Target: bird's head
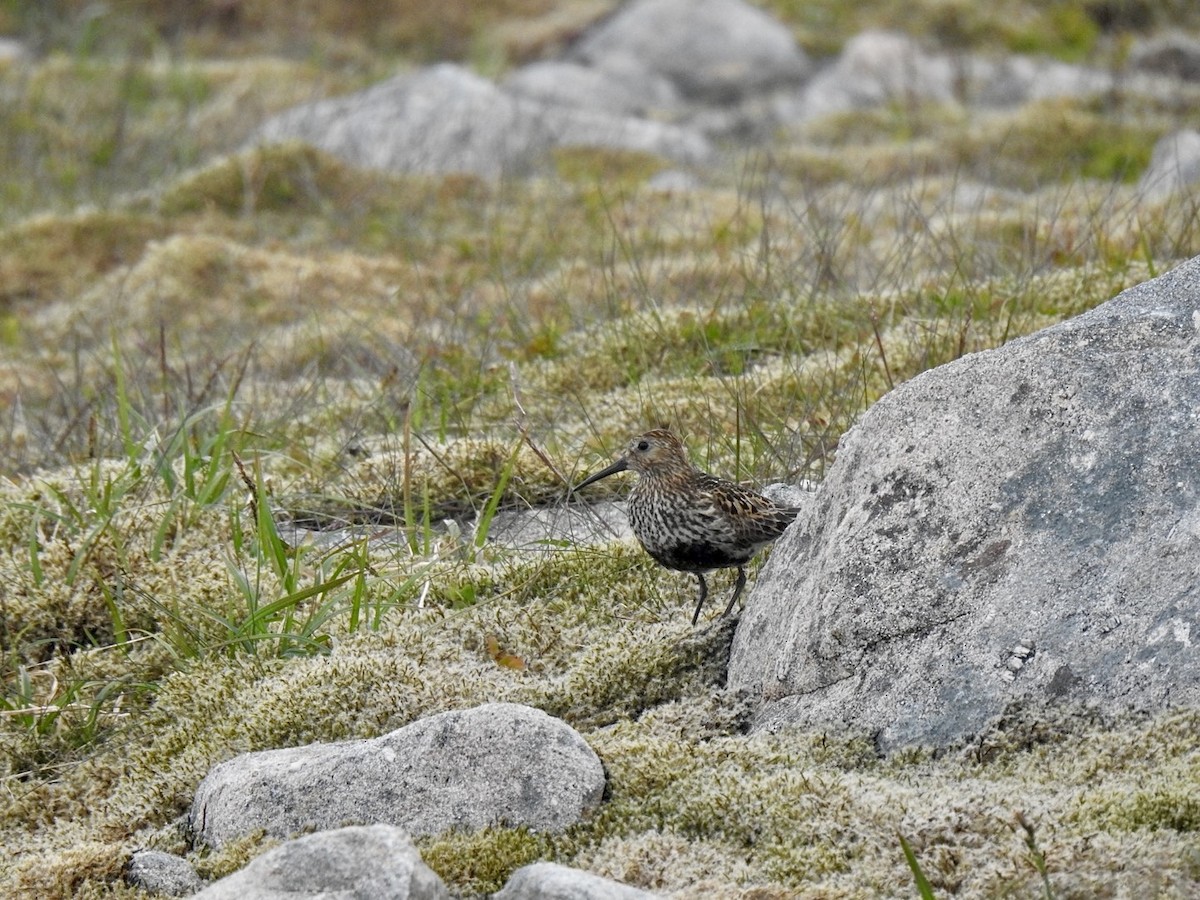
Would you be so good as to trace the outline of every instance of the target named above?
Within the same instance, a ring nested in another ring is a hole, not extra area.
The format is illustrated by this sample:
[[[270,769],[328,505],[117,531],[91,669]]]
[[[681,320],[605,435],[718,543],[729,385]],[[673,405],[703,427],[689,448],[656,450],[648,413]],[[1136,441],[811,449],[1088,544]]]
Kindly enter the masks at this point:
[[[644,477],[657,478],[666,478],[691,472],[693,468],[688,458],[685,448],[676,435],[666,428],[658,428],[642,434],[630,440],[621,456],[611,465],[586,478],[575,487],[575,491],[618,472],[631,470]]]

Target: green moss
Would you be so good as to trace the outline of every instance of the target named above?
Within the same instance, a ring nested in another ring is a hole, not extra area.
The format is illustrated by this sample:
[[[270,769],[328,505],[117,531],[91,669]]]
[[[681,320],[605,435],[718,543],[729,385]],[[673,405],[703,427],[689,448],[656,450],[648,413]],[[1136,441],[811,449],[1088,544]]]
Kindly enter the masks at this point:
[[[1187,834],[1200,830],[1200,802],[1194,795],[1193,775],[1185,774],[1183,778],[1155,774],[1149,777],[1150,786],[1120,785],[1085,793],[1075,817],[1080,823],[1107,830],[1114,829],[1132,831],[1143,829],[1153,831],[1163,829]]]
[[[752,860],[760,873],[755,882],[764,888],[806,885],[845,868],[831,844],[804,839],[812,833],[829,834],[823,820],[846,801],[833,781],[800,769],[820,759],[834,760],[850,746],[836,740],[828,743],[731,740],[720,736],[729,734],[725,713],[739,706],[731,697],[716,701],[712,696],[685,703],[668,704],[647,715],[640,726],[622,724],[592,737],[610,775],[608,800],[592,817],[560,834],[531,835],[523,830],[491,829],[472,835],[453,834],[421,841],[422,856],[458,891],[492,890],[514,869],[538,859],[553,859],[586,867],[639,886],[657,890],[677,883],[683,868],[694,878],[708,866],[727,866],[735,859]],[[614,872],[609,854],[615,851],[624,862]],[[676,870],[662,868],[662,860],[672,860]]]
[[[0,305],[31,301],[43,303],[78,291],[94,279],[120,266],[137,261],[149,241],[167,234],[167,225],[157,218],[114,211],[94,211],[69,215],[34,218],[0,231]],[[64,266],[64,260],[70,260],[72,265]]]
[[[473,833],[453,833],[437,838],[429,838],[418,841],[418,847],[425,862],[459,893],[490,894],[500,889],[512,872],[525,865],[545,859],[553,842],[549,837],[530,833],[527,829],[489,828]]]
[[[904,103],[817,123],[683,193],[645,187],[661,163],[639,155],[564,151],[554,178],[502,182],[362,173],[298,145],[229,153],[269,111],[357,86],[396,65],[370,48],[445,26],[432,40],[500,67],[513,46],[551,46],[587,14],[574,9],[479,36],[491,18],[429,7],[398,25],[386,8],[371,20],[321,4],[308,11],[339,34],[287,30],[292,11],[251,2],[220,60],[147,64],[98,51],[0,68],[14,101],[0,114],[3,212],[0,392],[0,555],[2,656],[0,894],[128,897],[110,869],[136,842],[187,850],[171,827],[209,767],[241,751],[377,735],[432,713],[500,699],[537,705],[577,725],[611,773],[610,794],[592,818],[552,837],[508,829],[427,839],[426,855],[458,890],[489,890],[525,861],[552,858],[656,891],[708,897],[872,897],[908,892],[912,881],[895,836],[906,834],[940,895],[1021,896],[1041,890],[1012,811],[1035,823],[1057,894],[1195,895],[1194,713],[1102,727],[1048,721],[962,756],[910,752],[879,761],[867,739],[800,731],[746,737],[751,706],[720,689],[730,636],[725,622],[690,628],[695,579],[657,567],[634,543],[510,550],[473,541],[469,526],[494,497],[507,509],[561,504],[564,489],[646,427],[666,421],[683,431],[696,463],[732,478],[763,481],[818,475],[862,410],[894,385],[930,367],[1074,315],[1200,251],[1200,223],[1186,197],[1143,207],[1128,188],[1158,135],[1191,121],[1166,98],[1130,108],[1117,97],[1039,104],[1006,113]],[[808,49],[831,54],[868,24],[897,27],[945,48],[1031,47],[1069,59],[1097,52],[1096,28],[1131,27],[1135,14],[1194,22],[1191,6],[1123,7],[1116,25],[1096,3],[775,3]],[[306,522],[354,526],[277,548],[256,531],[230,454],[235,448],[251,472],[260,470],[279,518],[318,506]],[[231,872],[266,847],[254,836],[227,853],[193,859],[209,877]],[[308,62],[236,56],[281,41]],[[183,23],[181,54],[217,42]],[[627,478],[589,488],[588,500],[625,493]],[[83,204],[92,210],[22,219],[27,210]]]
[[[1082,175],[1109,180],[1130,181],[1139,175],[1160,133],[1157,127],[1141,121],[1113,122],[1110,115],[1078,101],[1061,100],[1031,104],[1007,120],[994,122],[985,130],[964,138],[973,147],[963,153],[990,172],[1017,177],[1017,183],[1027,187],[1035,187],[1052,181],[1071,182]]]
[[[1054,55],[1069,61],[1080,62],[1086,61],[1093,50],[1100,35],[1100,29],[1085,7],[1074,0],[1061,1],[1045,4],[1041,17],[1018,24],[1013,22],[1003,32],[1009,49],[1021,53]]]
[[[266,836],[261,830],[227,841],[220,850],[214,851],[206,848],[203,853],[195,853],[190,860],[199,876],[210,881],[214,881],[232,874],[243,868],[257,857],[279,845],[280,841],[275,838]]]
[[[348,468],[336,484],[348,500],[347,510],[374,511],[386,517],[415,526],[428,519],[438,523],[445,518],[469,516],[480,511],[500,488],[499,501],[506,506],[540,504],[559,498],[565,489],[558,476],[528,445],[494,439],[471,438],[441,443],[426,439],[415,443],[408,453],[385,449]]]
[[[1141,175],[1149,163],[1155,143],[1160,136],[1137,129],[1094,137],[1082,143],[1083,160],[1081,169],[1083,176],[1113,182],[1135,182]]]
[[[347,203],[354,192],[365,193],[365,184],[357,184],[347,168],[329,156],[304,144],[282,144],[243,152],[220,160],[173,182],[160,198],[159,207],[163,215],[174,216],[210,210],[233,216],[265,211],[277,212],[290,211],[297,214],[318,213],[332,205]]]
[[[579,182],[586,185],[602,182],[605,190],[610,192],[646,181],[666,167],[666,162],[652,155],[638,152],[607,149],[566,147],[557,149],[553,152],[554,167],[558,176],[569,182]]]
[[[835,54],[848,39],[868,27],[883,27],[920,35],[931,35],[941,46],[977,50],[1043,53],[1074,61],[1086,59],[1105,31],[1131,29],[1146,32],[1191,18],[1195,27],[1194,12],[1181,3],[1152,4],[1143,2],[1113,4],[1067,0],[1039,3],[1009,0],[988,4],[975,3],[970,0],[926,0],[914,3],[879,0],[851,5],[829,2],[798,2],[794,0],[772,0],[767,7],[793,24],[804,47],[821,56]]]
[[[1178,786],[1175,791],[1161,790],[1150,792],[1140,791],[1133,795],[1128,804],[1127,821],[1130,828],[1169,829],[1182,832],[1194,832],[1200,830],[1200,799],[1195,796],[1193,782]]]
[[[74,846],[51,855],[49,859],[38,861],[37,865],[32,865],[30,860],[22,860],[16,865],[15,896],[47,898],[45,900],[74,900],[83,888],[113,883],[119,878],[124,861],[120,854],[114,853],[112,846],[102,841],[84,840]]]

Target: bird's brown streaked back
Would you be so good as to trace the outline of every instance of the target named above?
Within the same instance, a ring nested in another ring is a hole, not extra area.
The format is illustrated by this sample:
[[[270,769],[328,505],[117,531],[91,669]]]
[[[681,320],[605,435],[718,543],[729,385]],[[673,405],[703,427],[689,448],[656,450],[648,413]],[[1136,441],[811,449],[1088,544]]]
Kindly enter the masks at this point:
[[[665,567],[696,574],[701,589],[692,624],[696,623],[708,592],[704,574],[712,569],[737,567],[738,575],[733,595],[723,614],[728,614],[733,608],[745,584],[744,564],[783,532],[800,510],[780,506],[758,493],[695,468],[679,438],[667,428],[651,430],[631,440],[622,455],[612,464],[581,481],[575,491],[618,472],[629,470],[640,476],[629,496],[628,515],[632,530],[648,554]]]

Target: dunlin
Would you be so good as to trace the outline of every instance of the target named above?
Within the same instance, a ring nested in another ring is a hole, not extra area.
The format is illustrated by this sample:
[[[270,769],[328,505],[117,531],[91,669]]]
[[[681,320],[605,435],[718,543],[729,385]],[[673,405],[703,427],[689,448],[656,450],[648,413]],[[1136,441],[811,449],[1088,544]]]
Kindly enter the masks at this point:
[[[696,624],[707,595],[706,573],[715,569],[737,567],[738,573],[734,592],[723,614],[730,614],[746,582],[745,564],[765,546],[777,538],[796,517],[798,508],[782,507],[758,493],[697,469],[690,461],[682,442],[670,431],[664,428],[649,431],[631,440],[625,451],[613,464],[579,482],[574,491],[621,471],[632,470],[640,477],[628,497],[628,517],[633,532],[647,553],[664,567],[697,575],[700,591],[692,623]]]

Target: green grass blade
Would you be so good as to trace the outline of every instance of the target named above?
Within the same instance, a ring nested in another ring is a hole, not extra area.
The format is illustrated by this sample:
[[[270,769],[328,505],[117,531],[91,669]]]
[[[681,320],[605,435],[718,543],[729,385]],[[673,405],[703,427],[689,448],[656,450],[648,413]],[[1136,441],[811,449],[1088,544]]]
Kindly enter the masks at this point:
[[[267,491],[260,472],[256,472],[256,528],[260,551],[265,557],[289,594],[296,591],[296,574],[291,563],[293,551],[280,535],[270,505],[270,497]]]
[[[500,473],[496,484],[480,516],[474,539],[474,547],[476,551],[482,548],[486,542],[491,522],[497,511],[514,470],[519,453],[522,445],[522,441],[517,441],[514,445],[505,464]]]
[[[35,513],[30,522],[28,542],[29,567],[34,586],[38,589],[42,587],[45,577],[40,558],[40,545],[39,538],[41,518],[40,513]]]
[[[903,835],[898,835],[899,841],[909,867],[913,874],[915,884],[922,900],[935,900],[935,896],[931,885],[922,870],[913,850]]]
[[[112,625],[115,644],[121,647],[125,647],[128,640],[128,635],[123,613],[121,609],[121,601],[124,595],[119,582],[113,588],[101,581],[96,581],[103,596]]]
[[[116,410],[121,440],[126,458],[132,462],[139,457],[139,449],[132,433],[132,409],[128,393],[124,361],[115,329],[112,334],[112,348],[114,368]]]
[[[263,622],[268,622],[279,614],[295,608],[299,604],[307,600],[334,590],[359,576],[357,570],[326,581],[323,581],[288,594],[257,609],[254,617]]]

